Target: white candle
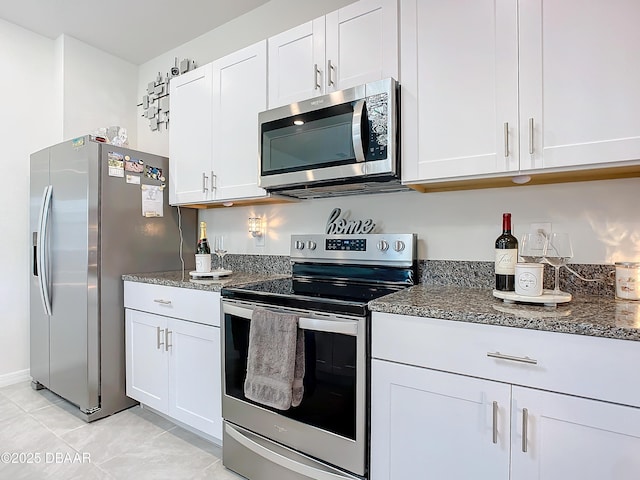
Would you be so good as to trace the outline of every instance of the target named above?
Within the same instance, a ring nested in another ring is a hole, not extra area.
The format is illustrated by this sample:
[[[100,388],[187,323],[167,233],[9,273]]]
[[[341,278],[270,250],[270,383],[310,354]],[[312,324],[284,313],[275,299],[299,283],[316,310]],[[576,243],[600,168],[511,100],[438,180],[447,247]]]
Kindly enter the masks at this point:
[[[616,297],[620,299],[631,300],[640,300],[640,263],[636,262],[615,262],[616,274]]]

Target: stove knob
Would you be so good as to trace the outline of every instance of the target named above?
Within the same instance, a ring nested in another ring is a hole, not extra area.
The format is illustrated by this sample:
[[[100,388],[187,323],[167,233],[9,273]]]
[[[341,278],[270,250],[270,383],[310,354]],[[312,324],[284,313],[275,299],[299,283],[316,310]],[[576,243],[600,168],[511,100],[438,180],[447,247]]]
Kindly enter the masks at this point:
[[[389,246],[388,242],[385,240],[380,240],[377,244],[377,246],[378,250],[383,251],[383,252],[388,250]]]
[[[405,244],[402,240],[398,240],[394,242],[394,250],[397,252],[402,252],[405,248]]]
[[[298,250],[303,250],[305,246],[305,245],[304,241],[299,241],[299,240],[295,242],[295,248]]]
[[[307,248],[310,250],[315,250],[317,245],[316,242],[312,241],[308,241],[307,244]]]

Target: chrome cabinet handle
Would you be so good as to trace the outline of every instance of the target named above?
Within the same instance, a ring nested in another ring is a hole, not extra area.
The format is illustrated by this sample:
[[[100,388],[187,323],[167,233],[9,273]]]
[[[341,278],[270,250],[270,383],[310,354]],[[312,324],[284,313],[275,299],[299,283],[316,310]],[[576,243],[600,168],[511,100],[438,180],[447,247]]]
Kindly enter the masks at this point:
[[[504,143],[505,149],[504,156],[505,158],[509,157],[509,129],[508,122],[504,122]]]
[[[534,120],[533,118],[529,118],[529,154],[533,155],[534,151],[534,145],[533,141],[534,135]]]
[[[534,359],[527,357],[521,357],[503,354],[499,352],[488,352],[487,355],[489,357],[504,360],[517,362],[535,365],[538,363],[536,359]]]
[[[493,401],[493,436],[492,441],[493,439],[493,444],[497,444],[498,436],[498,405],[497,401]]]
[[[319,76],[320,72],[318,68],[318,63],[314,64],[314,90],[319,90],[321,87],[319,80]]]
[[[335,70],[335,68],[331,61],[332,60],[328,60],[327,67],[327,85],[330,87],[335,85],[335,83],[333,79],[333,73]]]
[[[165,332],[165,351],[168,351],[170,346],[171,348],[172,346],[173,345],[169,343],[169,335],[172,334],[172,331],[171,331],[167,328]]]
[[[215,189],[217,189],[217,174],[216,176],[212,170],[211,172],[211,187],[212,191]]]
[[[158,303],[164,305],[171,305],[172,302],[170,300],[158,299],[156,299],[152,300],[156,303]]]
[[[206,182],[207,184],[207,177],[204,171],[202,174],[202,193],[206,193],[207,189]]]
[[[522,436],[522,452],[525,453],[528,451],[527,439],[528,431],[528,410],[527,408],[523,408],[523,413]]]
[[[159,350],[161,349],[161,345],[165,345],[163,344],[165,343],[160,341],[161,333],[165,332],[164,331],[164,329],[161,329],[158,325],[157,328],[156,336],[157,344],[157,349]]]

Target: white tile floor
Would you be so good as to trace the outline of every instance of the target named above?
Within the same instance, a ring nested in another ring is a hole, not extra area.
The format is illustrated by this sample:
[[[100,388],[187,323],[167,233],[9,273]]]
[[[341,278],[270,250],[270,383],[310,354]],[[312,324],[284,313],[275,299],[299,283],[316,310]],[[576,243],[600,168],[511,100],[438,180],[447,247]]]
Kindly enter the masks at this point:
[[[226,469],[221,463],[221,448],[193,434],[150,411],[137,406],[103,419],[88,424],[71,413],[75,407],[47,390],[34,391],[28,381],[0,389],[0,479],[112,480],[127,479],[141,480],[150,479],[239,480],[243,478]]]

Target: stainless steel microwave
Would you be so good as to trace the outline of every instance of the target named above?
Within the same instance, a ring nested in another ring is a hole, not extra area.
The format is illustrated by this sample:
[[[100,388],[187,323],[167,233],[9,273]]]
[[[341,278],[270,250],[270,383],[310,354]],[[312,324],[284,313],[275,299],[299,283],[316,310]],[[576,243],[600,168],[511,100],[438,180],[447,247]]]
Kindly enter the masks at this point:
[[[260,139],[260,186],[272,192],[302,198],[309,198],[362,193],[403,190],[400,180],[398,146],[398,100],[399,90],[397,82],[392,77],[259,113]]]

